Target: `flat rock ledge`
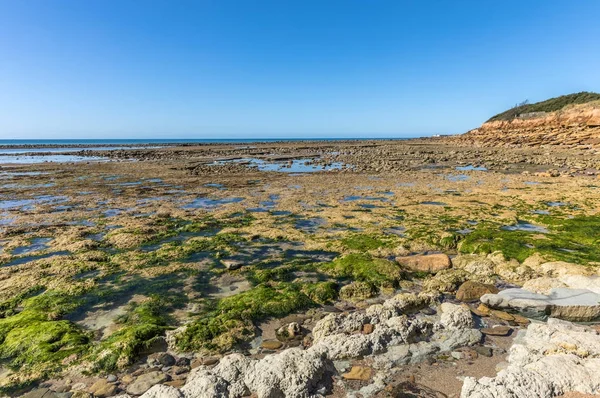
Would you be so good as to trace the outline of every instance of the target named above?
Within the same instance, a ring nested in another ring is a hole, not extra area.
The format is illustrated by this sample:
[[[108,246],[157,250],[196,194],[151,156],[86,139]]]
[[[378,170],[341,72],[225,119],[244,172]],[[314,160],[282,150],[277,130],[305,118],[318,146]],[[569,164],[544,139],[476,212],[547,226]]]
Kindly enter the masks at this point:
[[[306,349],[299,347],[291,348],[255,360],[238,353],[228,354],[214,367],[201,366],[193,370],[184,386],[180,389],[164,385],[156,385],[143,394],[141,398],[204,398],[212,397],[235,398],[251,395],[261,398],[288,397],[320,397],[331,391],[332,376],[339,375],[332,361],[373,356],[373,368],[383,374],[389,369],[403,363],[419,362],[429,355],[479,343],[482,338],[481,332],[474,328],[474,322],[470,311],[466,306],[444,303],[439,308],[438,315],[433,316],[420,313],[412,316],[406,316],[416,309],[435,304],[437,298],[433,295],[400,294],[380,304],[375,304],[360,312],[329,314],[319,321],[313,329],[313,345]],[[371,393],[385,388],[384,378],[376,375],[373,384],[368,386]],[[369,333],[364,333],[365,325],[369,325]]]
[[[544,319],[550,317],[572,321],[583,322],[595,321],[600,319],[600,278],[596,277],[576,276],[569,275],[558,278],[541,278],[532,280],[525,284],[523,288],[506,289],[496,294],[487,294],[482,296],[480,301],[490,307],[515,311],[532,318]]]
[[[585,394],[596,394],[600,389],[600,336],[596,329],[553,318],[549,318],[547,323],[532,323],[527,329],[519,333],[509,353],[508,366],[493,378],[485,377],[478,380],[470,377],[465,378],[460,398],[547,398],[556,397],[569,392],[577,392]]]

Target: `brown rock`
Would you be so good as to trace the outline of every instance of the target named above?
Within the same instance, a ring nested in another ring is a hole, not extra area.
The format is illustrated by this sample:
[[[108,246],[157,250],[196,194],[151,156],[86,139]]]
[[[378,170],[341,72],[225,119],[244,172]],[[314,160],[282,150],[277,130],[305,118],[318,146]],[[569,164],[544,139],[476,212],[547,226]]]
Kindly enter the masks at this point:
[[[363,334],[370,334],[372,333],[374,329],[374,325],[369,323],[363,325],[363,329],[362,330]]]
[[[109,397],[115,395],[117,389],[116,385],[110,383],[105,379],[100,379],[91,386],[88,391],[96,397],[102,398]]]
[[[371,368],[362,366],[353,366],[349,373],[343,373],[342,377],[347,380],[358,380],[367,381],[371,378],[373,371]]]
[[[283,343],[279,341],[275,340],[269,340],[261,342],[261,346],[262,348],[270,350],[275,350],[280,349],[283,345]]]
[[[466,302],[478,300],[485,294],[490,294],[488,293],[496,294],[499,290],[495,286],[481,283],[469,280],[463,283],[459,288],[456,294],[456,298],[461,301]]]
[[[529,324],[530,322],[531,321],[527,318],[523,316],[517,314],[513,314],[514,322],[522,326],[525,326]]]
[[[485,328],[481,329],[481,333],[485,335],[498,336],[505,336],[509,334],[512,330],[513,329],[507,326],[496,326],[498,327],[489,328]]]
[[[485,316],[489,316],[491,311],[491,309],[484,304],[480,304],[477,308],[477,311]]]
[[[515,319],[516,318],[512,315],[506,312],[497,310],[490,310],[490,314],[494,317],[505,321],[514,321]]]
[[[163,383],[164,384],[172,387],[179,388],[183,387],[185,384],[185,379],[180,379],[178,380],[174,380]]]
[[[132,375],[128,374],[121,376],[121,382],[127,384],[131,383],[134,379],[134,377]]]
[[[217,357],[207,357],[202,360],[202,364],[206,366],[211,366],[216,364],[219,362],[219,358]]]
[[[450,258],[445,254],[433,254],[429,255],[420,255],[399,257],[395,258],[397,262],[413,271],[433,273],[443,270],[451,268],[452,264]]]

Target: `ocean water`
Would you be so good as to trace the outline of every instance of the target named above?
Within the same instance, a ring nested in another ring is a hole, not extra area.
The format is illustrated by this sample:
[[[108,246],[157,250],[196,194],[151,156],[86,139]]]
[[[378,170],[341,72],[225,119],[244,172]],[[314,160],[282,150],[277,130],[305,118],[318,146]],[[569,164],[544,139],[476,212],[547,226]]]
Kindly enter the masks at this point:
[[[100,146],[105,145],[135,145],[158,144],[174,144],[197,143],[245,143],[272,142],[318,141],[375,140],[404,140],[412,138],[410,137],[399,138],[395,137],[387,138],[288,138],[284,139],[280,138],[275,139],[271,138],[233,139],[41,139],[37,140],[31,139],[0,139],[0,146],[9,146],[26,145],[30,146],[61,145],[96,145]]]

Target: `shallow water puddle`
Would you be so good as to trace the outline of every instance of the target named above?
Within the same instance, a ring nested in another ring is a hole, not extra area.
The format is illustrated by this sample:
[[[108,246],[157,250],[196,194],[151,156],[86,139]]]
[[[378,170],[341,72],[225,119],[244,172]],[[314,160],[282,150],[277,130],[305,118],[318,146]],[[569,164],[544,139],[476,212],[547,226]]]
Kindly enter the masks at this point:
[[[85,162],[103,162],[111,160],[108,158],[93,156],[88,157],[72,155],[33,155],[29,156],[17,155],[0,155],[0,164],[36,164],[49,162],[53,163],[58,162],[62,163]]]
[[[521,231],[539,233],[548,233],[547,228],[529,223],[523,221],[519,221],[513,225],[502,226],[501,229],[508,231]]]
[[[546,202],[546,204],[550,207],[561,207],[568,206],[569,204],[564,202],[560,202],[556,201],[557,202]]]
[[[455,169],[459,171],[486,171],[488,170],[486,167],[482,166],[466,165],[468,166],[457,166]]]
[[[57,256],[69,255],[71,253],[67,251],[60,251],[41,255],[20,257],[1,266],[4,267],[10,267],[25,264],[29,262],[52,257]]]
[[[318,217],[313,217],[315,218],[301,219],[297,220],[295,224],[296,228],[304,232],[311,233],[315,233],[320,228],[327,224],[326,220],[322,218]]]
[[[443,202],[435,201],[426,201],[419,203],[425,205],[442,206],[447,206],[447,204]]]
[[[14,183],[2,185],[1,188],[10,189],[31,189],[48,188],[53,187],[57,184],[51,182],[51,183],[32,184],[32,185]]]
[[[532,212],[533,214],[544,215],[549,215],[551,214],[550,211],[546,210],[533,210]]]
[[[203,185],[205,186],[203,187],[212,188],[216,188],[224,190],[226,189],[224,185],[219,183],[208,183]]]
[[[48,243],[52,241],[52,238],[35,238],[31,240],[30,245],[26,246],[18,247],[12,250],[12,254],[16,256],[28,254],[33,252],[45,250],[49,247]]]
[[[261,201],[259,204],[259,207],[253,208],[249,208],[248,211],[251,212],[267,212],[275,207],[276,207],[277,204],[280,196],[277,194],[272,194],[270,195],[269,196],[269,200],[265,201]]]
[[[363,201],[372,201],[389,202],[390,200],[389,198],[383,197],[368,196],[352,195],[348,195],[350,196],[346,196],[340,201],[342,202]]]
[[[405,237],[405,234],[406,228],[402,226],[397,226],[399,227],[394,227],[386,228],[384,231],[386,234],[399,236],[400,237]]]
[[[252,158],[244,158],[242,159],[224,160],[216,161],[211,165],[222,165],[230,163],[246,164],[246,165],[257,168],[261,171],[267,171],[291,173],[305,173],[334,170],[339,170],[343,168],[345,164],[337,162],[327,165],[313,164],[313,159],[294,159],[286,162],[280,161],[269,162],[262,159]]]
[[[446,179],[453,182],[466,181],[470,179],[470,177],[464,174],[459,174],[453,175],[455,174],[451,174],[447,176],[446,175]]]
[[[198,209],[196,208],[205,209],[213,209],[223,205],[242,202],[245,198],[237,197],[232,197],[230,198],[215,199],[203,198],[198,198],[191,202],[183,206],[184,209]]]

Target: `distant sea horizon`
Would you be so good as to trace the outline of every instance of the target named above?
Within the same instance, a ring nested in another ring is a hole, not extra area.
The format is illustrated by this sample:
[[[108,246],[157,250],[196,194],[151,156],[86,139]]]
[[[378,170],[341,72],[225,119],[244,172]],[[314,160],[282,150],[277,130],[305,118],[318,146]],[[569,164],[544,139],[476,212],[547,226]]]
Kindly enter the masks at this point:
[[[248,143],[271,142],[321,141],[351,141],[374,140],[405,140],[419,138],[415,137],[366,137],[362,138],[358,137],[338,138],[243,138],[221,139],[201,139],[185,138],[171,139],[167,138],[145,139],[64,139],[0,139],[0,146],[12,146],[25,145],[29,146],[58,145],[133,145],[160,144],[190,144],[213,143]]]

